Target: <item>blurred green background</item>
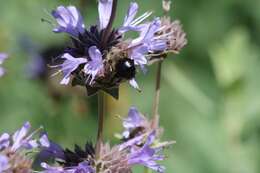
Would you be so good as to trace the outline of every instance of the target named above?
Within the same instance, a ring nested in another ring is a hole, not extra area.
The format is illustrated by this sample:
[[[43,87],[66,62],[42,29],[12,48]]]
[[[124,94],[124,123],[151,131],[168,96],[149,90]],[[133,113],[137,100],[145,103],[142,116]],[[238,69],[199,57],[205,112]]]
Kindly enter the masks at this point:
[[[160,107],[161,125],[165,130],[164,138],[178,141],[167,153],[168,160],[163,162],[167,168],[166,172],[185,173],[260,173],[260,82],[259,78],[260,70],[260,33],[260,0],[254,0],[184,0],[173,0],[172,18],[181,20],[185,31],[187,32],[188,44],[179,55],[170,56],[163,64],[163,75]],[[8,72],[0,81],[0,131],[11,131],[21,126],[24,121],[29,120],[35,128],[42,124],[47,129],[50,138],[68,147],[72,147],[74,143],[82,144],[89,140],[95,142],[97,115],[97,101],[96,97],[87,98],[84,88],[64,86],[58,85],[60,77],[48,77],[43,80],[29,79],[26,68],[36,53],[53,46],[61,46],[65,44],[67,37],[63,34],[53,34],[51,24],[41,22],[41,18],[50,19],[49,12],[62,4],[72,4],[78,6],[84,15],[86,26],[97,21],[97,5],[95,0],[23,0],[1,0],[0,11],[0,52],[7,52],[11,55],[4,65]],[[127,84],[121,86],[119,102],[107,97],[107,106],[105,128],[106,139],[112,142],[117,142],[113,135],[121,130],[121,122],[115,115],[126,116],[129,106],[134,105],[149,116],[152,109],[152,104],[155,74],[155,66],[151,66],[147,75],[138,74],[137,79],[142,89],[142,93],[138,93]],[[148,10],[154,11],[154,15],[162,15],[161,0],[138,0],[141,9],[139,14]],[[130,0],[120,0],[116,25],[121,25]]]

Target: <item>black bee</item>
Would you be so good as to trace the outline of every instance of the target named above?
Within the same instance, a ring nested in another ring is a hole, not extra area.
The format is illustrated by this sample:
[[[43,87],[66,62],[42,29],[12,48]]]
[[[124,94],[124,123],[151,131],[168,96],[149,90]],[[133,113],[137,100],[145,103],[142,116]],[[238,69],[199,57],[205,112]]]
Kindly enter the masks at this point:
[[[116,76],[122,78],[129,80],[135,77],[136,72],[136,68],[134,62],[134,60],[127,58],[122,58],[124,59],[119,59],[117,63],[116,64]]]

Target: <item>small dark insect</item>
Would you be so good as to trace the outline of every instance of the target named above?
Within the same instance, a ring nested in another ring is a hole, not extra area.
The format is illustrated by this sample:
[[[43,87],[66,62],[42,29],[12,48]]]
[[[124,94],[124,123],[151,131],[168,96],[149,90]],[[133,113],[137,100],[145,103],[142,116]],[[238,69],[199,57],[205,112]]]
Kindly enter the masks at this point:
[[[143,127],[137,127],[131,131],[129,137],[127,138],[123,138],[122,141],[125,142],[132,139],[141,134],[145,131],[145,128]]]
[[[121,59],[117,62],[116,67],[116,75],[119,77],[129,80],[135,77],[136,71],[135,65],[134,64],[134,60],[132,60],[128,58],[123,58],[125,59]]]

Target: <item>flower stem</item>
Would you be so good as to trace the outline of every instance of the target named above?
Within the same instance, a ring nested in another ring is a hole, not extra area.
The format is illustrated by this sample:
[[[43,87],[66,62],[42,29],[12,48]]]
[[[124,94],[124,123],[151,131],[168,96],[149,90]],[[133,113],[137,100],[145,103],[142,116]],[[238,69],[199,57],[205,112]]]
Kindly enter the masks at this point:
[[[103,137],[103,130],[104,112],[105,105],[104,100],[104,93],[103,91],[99,91],[98,94],[98,126],[97,139],[95,151],[96,151],[96,158],[99,159],[100,155]],[[106,27],[102,36],[102,44],[103,48],[106,47],[107,41],[111,32],[114,20],[116,16],[117,4],[118,0],[113,0],[111,15],[107,27]]]
[[[152,127],[156,128],[157,124],[158,126],[159,110],[159,106],[160,96],[161,80],[161,76],[162,62],[164,61],[159,61],[157,65],[156,79],[155,86],[155,93],[153,106],[152,119]]]
[[[155,93],[153,106],[152,119],[152,123],[151,127],[153,128],[157,128],[159,119],[159,108],[160,96],[161,82],[161,78],[162,64],[163,60],[160,60],[157,65],[156,79],[155,84]],[[165,15],[168,15],[170,8],[171,1],[169,0],[164,0],[162,1],[163,5],[163,10]],[[151,171],[150,169],[146,168],[145,167],[144,173],[150,173]]]
[[[155,88],[155,93],[153,107],[152,117],[152,121],[151,128],[157,128],[159,119],[159,106],[160,96],[161,80],[161,75],[162,63],[163,61],[162,60],[158,62],[157,67],[156,77]],[[144,169],[144,173],[151,173],[151,170],[149,168],[145,167]]]
[[[155,89],[155,93],[153,106],[152,119],[152,123],[151,127],[154,128],[156,128],[158,126],[159,116],[159,108],[160,96],[161,80],[161,76],[162,64],[163,60],[161,60],[158,62],[157,69],[156,78]],[[162,0],[162,5],[165,17],[166,16],[169,14],[171,4],[171,0]]]
[[[104,93],[103,91],[99,91],[98,94],[98,130],[97,135],[96,150],[95,149],[96,153],[96,157],[99,158],[100,156],[101,148],[103,137],[103,124],[104,118],[105,106]]]

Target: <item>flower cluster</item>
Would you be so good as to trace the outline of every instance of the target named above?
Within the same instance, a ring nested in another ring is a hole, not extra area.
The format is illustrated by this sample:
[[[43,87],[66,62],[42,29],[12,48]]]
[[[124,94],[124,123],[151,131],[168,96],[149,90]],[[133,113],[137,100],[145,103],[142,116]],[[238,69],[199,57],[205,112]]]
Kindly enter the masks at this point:
[[[26,122],[23,126],[12,135],[11,135],[7,133],[3,133],[0,137],[0,172],[9,173],[28,173],[32,172],[32,167],[33,159],[32,161],[28,155],[28,154],[37,149],[41,149],[45,147],[49,147],[49,142],[48,138],[46,134],[42,134],[38,139],[33,137],[39,131],[35,131],[29,134],[29,129],[30,131],[31,126],[29,122]]]
[[[118,99],[118,88],[121,82],[129,81],[130,85],[136,89],[140,90],[135,78],[136,73],[138,68],[145,72],[146,70],[145,66],[149,63],[148,61],[153,58],[157,58],[162,56],[167,52],[178,52],[186,43],[185,33],[183,32],[179,22],[175,22],[171,23],[169,19],[156,17],[151,21],[145,21],[153,13],[147,12],[137,18],[138,6],[137,2],[132,2],[124,19],[123,25],[118,28],[112,28],[113,12],[113,0],[99,0],[98,8],[99,14],[99,20],[98,24],[91,26],[87,28],[83,22],[83,19],[79,11],[73,6],[64,7],[60,6],[52,12],[52,16],[57,20],[57,26],[52,30],[57,33],[67,33],[70,37],[73,44],[66,48],[60,57],[63,61],[52,66],[60,70],[57,72],[62,72],[64,76],[60,83],[67,85],[72,79],[72,85],[81,85],[86,87],[88,95],[93,95],[100,89],[108,93]],[[130,31],[137,32],[138,38],[127,38],[125,33]]]
[[[170,145],[170,142],[158,143],[156,132],[155,130],[147,131],[139,134],[132,138],[112,147],[108,144],[102,144],[100,157],[96,157],[96,151],[91,143],[87,143],[84,149],[75,144],[75,150],[63,149],[58,145],[53,143],[50,143],[46,134],[41,134],[39,138],[34,138],[41,128],[31,133],[29,133],[31,126],[29,122],[26,122],[23,126],[12,135],[5,133],[0,136],[0,172],[13,173],[11,172],[28,173],[32,172],[32,166],[33,160],[27,155],[35,150],[41,151],[40,155],[49,158],[53,158],[57,161],[58,165],[50,165],[45,162],[40,163],[43,169],[42,173],[75,173],[79,172],[86,173],[111,173],[109,172],[118,173],[131,173],[131,170],[134,165],[143,165],[160,173],[164,172],[164,167],[156,162],[164,159],[164,155],[161,153],[164,147]],[[138,119],[135,124],[141,123],[143,117],[137,117],[140,115],[133,115]],[[129,116],[133,117],[132,113],[137,110],[131,108]],[[130,124],[135,122],[127,122]]]
[[[8,55],[4,53],[0,53],[0,65],[1,65],[8,56]],[[0,77],[4,75],[5,71],[1,66],[0,67]]]
[[[44,162],[41,164],[44,170],[43,169],[42,173],[75,173],[79,172],[86,173],[131,173],[132,167],[136,165],[142,165],[160,173],[164,172],[165,168],[158,163],[158,161],[164,160],[164,156],[162,152],[165,147],[170,145],[174,142],[164,142],[160,143],[158,137],[155,130],[151,130],[140,133],[132,138],[124,141],[121,143],[112,147],[108,144],[102,144],[101,149],[100,156],[97,157],[95,149],[91,143],[87,143],[83,149],[76,144],[74,151],[67,149],[63,149],[58,145],[53,143],[40,154],[46,157],[53,158],[57,161],[58,165],[51,165]],[[139,117],[139,113],[138,115],[129,116],[134,116],[139,119],[136,123],[132,122],[127,123],[134,125],[138,125],[138,123],[142,123],[140,118],[145,118],[143,117]],[[134,111],[138,111],[131,107],[130,113]]]

